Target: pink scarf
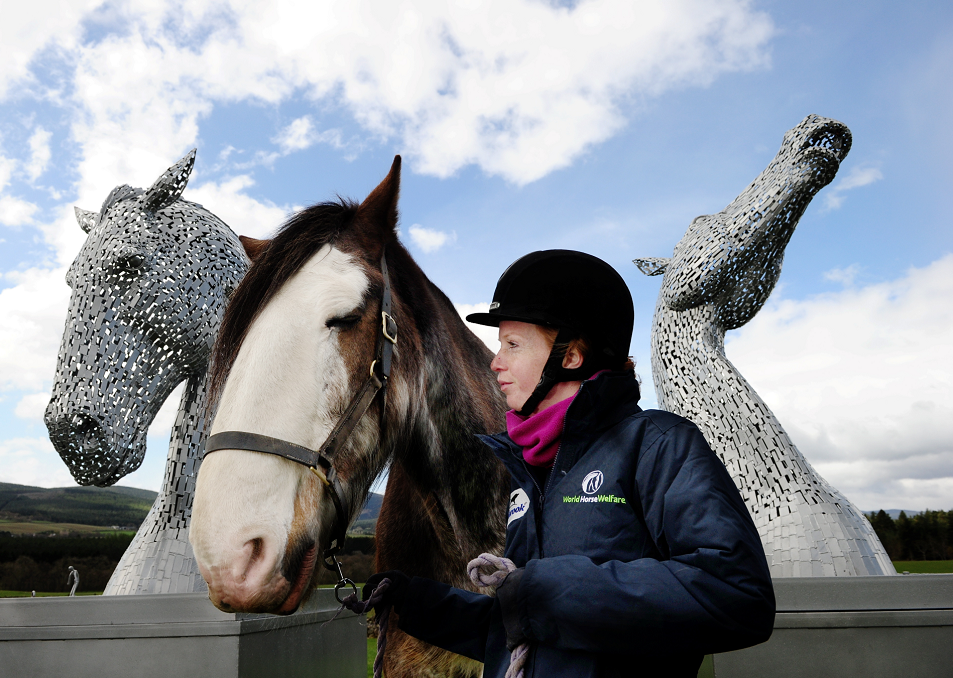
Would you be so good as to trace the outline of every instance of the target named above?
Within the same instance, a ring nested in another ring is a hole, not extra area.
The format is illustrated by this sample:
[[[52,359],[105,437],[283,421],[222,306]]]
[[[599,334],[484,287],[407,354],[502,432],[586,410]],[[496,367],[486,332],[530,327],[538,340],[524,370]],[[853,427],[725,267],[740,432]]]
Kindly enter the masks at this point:
[[[556,454],[558,450],[568,408],[576,395],[570,397],[528,417],[524,417],[511,410],[506,413],[507,430],[510,437],[515,443],[523,447],[523,458],[529,464],[535,466],[549,468],[553,465]],[[602,370],[592,375],[591,380],[610,370]]]
[[[523,456],[526,462],[534,466],[544,467],[548,468],[552,466],[559,444],[568,407],[574,399],[574,395],[526,418],[511,410],[506,413],[507,429],[510,438],[517,444],[523,447]]]

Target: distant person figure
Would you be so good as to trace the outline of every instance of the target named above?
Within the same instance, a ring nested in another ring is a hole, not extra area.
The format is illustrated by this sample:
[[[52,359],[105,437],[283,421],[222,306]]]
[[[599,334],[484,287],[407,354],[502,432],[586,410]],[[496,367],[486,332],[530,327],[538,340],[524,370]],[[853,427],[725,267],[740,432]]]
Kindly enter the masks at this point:
[[[72,587],[70,591],[69,596],[74,596],[78,586],[79,582],[79,577],[78,570],[71,566],[69,566],[69,576],[67,584],[72,583]]]
[[[33,589],[31,597],[36,597],[36,591],[34,590]]]

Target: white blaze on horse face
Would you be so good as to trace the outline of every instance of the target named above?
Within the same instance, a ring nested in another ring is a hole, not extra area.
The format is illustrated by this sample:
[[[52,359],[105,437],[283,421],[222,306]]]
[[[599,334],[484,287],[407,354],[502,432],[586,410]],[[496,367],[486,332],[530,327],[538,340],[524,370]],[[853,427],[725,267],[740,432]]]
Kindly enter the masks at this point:
[[[350,393],[347,370],[338,340],[338,330],[327,328],[327,321],[361,308],[369,282],[360,264],[342,251],[325,246],[302,267],[261,311],[248,330],[223,391],[211,433],[232,430],[263,434],[316,449],[325,441]],[[333,519],[333,509],[316,478],[305,466],[272,455],[224,449],[208,456],[201,467],[189,537],[213,598],[240,609],[248,600],[274,599],[288,583],[280,572],[288,545],[310,540],[320,544]]]

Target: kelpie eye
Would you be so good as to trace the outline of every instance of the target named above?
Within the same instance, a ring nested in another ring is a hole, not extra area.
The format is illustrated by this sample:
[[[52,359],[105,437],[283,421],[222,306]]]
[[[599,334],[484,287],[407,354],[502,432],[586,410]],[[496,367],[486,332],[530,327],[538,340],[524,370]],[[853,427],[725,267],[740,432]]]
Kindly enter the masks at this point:
[[[116,259],[111,267],[113,272],[121,274],[124,273],[132,273],[138,271],[145,263],[146,259],[144,255],[138,252],[130,252],[124,254]]]
[[[337,329],[347,330],[354,326],[361,318],[360,314],[348,314],[348,315],[333,317],[326,321],[326,327],[330,329],[339,328]]]

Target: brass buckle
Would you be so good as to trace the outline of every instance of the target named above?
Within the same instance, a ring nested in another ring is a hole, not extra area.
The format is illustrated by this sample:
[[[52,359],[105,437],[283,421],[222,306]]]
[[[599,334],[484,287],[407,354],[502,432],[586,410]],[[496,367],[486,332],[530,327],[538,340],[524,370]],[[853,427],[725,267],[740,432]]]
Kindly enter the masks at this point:
[[[325,486],[330,486],[330,483],[323,471],[322,471],[316,467],[309,467],[312,473],[313,473],[323,482]]]
[[[393,318],[386,312],[382,311],[382,333],[385,338],[395,345],[397,344],[397,325]],[[393,324],[394,330],[394,336],[391,335],[388,330],[388,320]]]

